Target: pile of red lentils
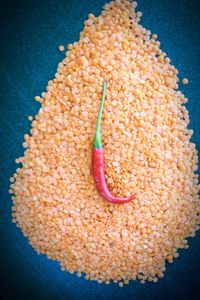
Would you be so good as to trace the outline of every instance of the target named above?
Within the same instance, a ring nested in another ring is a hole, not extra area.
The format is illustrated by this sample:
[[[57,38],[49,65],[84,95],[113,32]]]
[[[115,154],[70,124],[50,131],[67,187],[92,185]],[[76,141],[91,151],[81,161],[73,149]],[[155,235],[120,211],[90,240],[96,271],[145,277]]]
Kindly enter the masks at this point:
[[[178,70],[170,64],[170,60],[161,49],[156,35],[138,24],[143,13],[134,11],[138,3],[125,0],[115,0],[106,5],[99,17],[89,14],[78,42],[69,45],[64,59],[59,65],[54,79],[49,81],[45,93],[35,99],[42,104],[33,121],[31,116],[32,127],[30,134],[25,134],[23,145],[26,149],[23,156],[15,160],[21,165],[11,179],[10,191],[13,195],[13,220],[21,230],[35,250],[60,263],[61,269],[80,276],[84,273],[85,278],[108,284],[112,281],[122,286],[132,280],[157,282],[164,274],[166,262],[172,263],[174,258],[179,257],[178,248],[188,248],[187,237],[195,237],[195,231],[199,229],[200,217],[200,206],[197,167],[197,151],[194,144],[189,141],[194,131],[187,129],[189,118],[188,113],[184,105],[188,100],[178,89]],[[92,143],[104,79],[108,82],[102,124],[102,138],[105,156],[105,169],[108,186],[114,196],[128,196],[135,193],[137,199],[123,205],[109,204],[97,192],[91,172],[91,157]],[[59,50],[64,51],[62,44]]]

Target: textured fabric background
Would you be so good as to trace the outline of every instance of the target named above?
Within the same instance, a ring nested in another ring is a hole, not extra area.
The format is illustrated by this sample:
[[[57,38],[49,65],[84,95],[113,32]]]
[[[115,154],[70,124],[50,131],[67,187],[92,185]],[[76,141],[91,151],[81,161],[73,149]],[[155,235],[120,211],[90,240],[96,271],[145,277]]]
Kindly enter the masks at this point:
[[[7,300],[74,300],[78,299],[87,300],[131,299],[138,300],[185,300],[189,299],[193,300],[200,299],[200,231],[194,239],[190,239],[190,247],[188,251],[180,251],[181,255],[172,265],[167,265],[165,277],[156,284],[148,283],[143,286],[136,281],[123,288],[113,284],[107,286],[84,280],[60,271],[58,263],[48,260],[44,255],[38,255],[31,247],[21,233],[11,221],[11,202],[8,192],[9,178],[17,168],[13,160],[23,154],[23,149],[21,145],[23,141],[23,135],[29,131],[30,123],[27,119],[27,115],[34,115],[40,107],[33,99],[35,95],[40,95],[45,88],[47,81],[53,78],[58,63],[65,55],[57,50],[58,45],[62,44],[66,45],[77,40],[82,29],[84,20],[90,12],[98,15],[107,0],[40,0],[0,0],[0,7],[0,165],[0,295]],[[200,98],[200,0],[139,0],[139,8],[143,13],[142,24],[153,32],[158,34],[162,49],[167,52],[172,62],[178,69],[180,73],[180,78],[186,77],[190,80],[188,86],[181,86],[181,89],[189,99],[187,106],[190,114],[191,126],[194,131],[193,141],[197,144],[198,150],[200,150],[200,123],[199,118],[200,108],[199,104]]]

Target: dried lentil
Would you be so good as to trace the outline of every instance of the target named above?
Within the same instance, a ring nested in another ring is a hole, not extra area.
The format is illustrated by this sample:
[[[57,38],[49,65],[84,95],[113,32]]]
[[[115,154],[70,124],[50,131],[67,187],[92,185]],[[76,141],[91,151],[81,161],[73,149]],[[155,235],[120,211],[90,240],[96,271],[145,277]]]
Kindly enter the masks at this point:
[[[62,45],[58,45],[60,46],[58,47],[61,52],[63,52],[65,49],[66,48]]]
[[[31,121],[33,121],[33,117],[32,116],[28,116],[28,120]]]
[[[188,248],[186,237],[195,236],[195,231],[199,229],[199,214],[200,210],[198,176],[194,172],[197,168],[197,151],[194,144],[190,142],[191,135],[187,128],[189,118],[186,108],[182,105],[188,101],[178,89],[178,72],[159,47],[160,43],[156,41],[157,35],[153,35],[138,23],[141,13],[135,13],[136,2],[115,0],[109,3],[98,18],[90,14],[78,42],[68,45],[68,51],[65,58],[59,65],[54,79],[48,82],[46,92],[40,97],[36,95],[35,100],[41,102],[41,108],[32,124],[31,135],[26,135],[24,144],[27,148],[22,158],[16,159],[16,163],[22,163],[22,167],[17,169],[12,178],[9,192],[13,194],[13,220],[22,231],[37,252],[46,254],[50,259],[58,260],[63,270],[79,274],[86,273],[86,278],[109,284],[111,280],[122,285],[138,278],[144,284],[146,280],[155,282],[164,275],[166,261],[172,262],[177,255],[177,248]],[[105,152],[105,167],[110,189],[113,193],[121,196],[136,193],[137,200],[118,206],[107,203],[97,192],[90,172],[91,148],[95,123],[98,111],[102,85],[104,77],[108,84],[102,133]]]
[[[182,79],[182,83],[183,85],[187,85],[188,84],[188,80],[189,79],[186,78]]]

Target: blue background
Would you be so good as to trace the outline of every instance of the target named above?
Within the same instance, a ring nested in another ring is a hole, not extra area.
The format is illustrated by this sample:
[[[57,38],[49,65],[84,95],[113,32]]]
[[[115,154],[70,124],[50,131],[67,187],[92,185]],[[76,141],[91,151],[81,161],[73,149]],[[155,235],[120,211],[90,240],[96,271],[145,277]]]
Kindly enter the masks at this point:
[[[27,115],[35,115],[40,105],[33,100],[35,95],[39,95],[44,91],[48,80],[53,79],[58,63],[65,55],[57,50],[58,45],[62,44],[66,45],[77,40],[82,29],[84,20],[91,11],[96,15],[100,13],[102,6],[107,2],[103,0],[75,0],[71,1],[63,0],[43,0],[39,1],[21,0],[1,0],[0,5],[0,145],[0,217],[1,221],[0,232],[0,294],[4,299],[21,300],[57,300],[78,299],[87,300],[92,299],[105,300],[114,299],[157,300],[189,299],[193,300],[200,299],[200,231],[194,239],[190,239],[190,248],[186,251],[181,251],[181,256],[171,265],[167,265],[165,277],[156,284],[148,283],[143,286],[136,281],[123,288],[113,284],[107,286],[84,280],[60,271],[58,263],[48,260],[44,255],[38,255],[31,247],[21,233],[11,221],[11,202],[8,193],[9,183],[8,179],[14,173],[16,166],[13,159],[22,155],[23,151],[22,147],[23,135],[29,131],[30,123],[27,119]],[[167,52],[172,62],[178,69],[180,73],[180,78],[186,77],[190,80],[188,86],[181,86],[181,89],[189,99],[187,106],[190,113],[191,122],[190,127],[194,129],[193,141],[197,144],[198,151],[200,147],[200,125],[199,116],[200,108],[199,104],[200,98],[200,0],[140,0],[139,8],[143,13],[142,24],[153,32],[158,34],[162,49]]]

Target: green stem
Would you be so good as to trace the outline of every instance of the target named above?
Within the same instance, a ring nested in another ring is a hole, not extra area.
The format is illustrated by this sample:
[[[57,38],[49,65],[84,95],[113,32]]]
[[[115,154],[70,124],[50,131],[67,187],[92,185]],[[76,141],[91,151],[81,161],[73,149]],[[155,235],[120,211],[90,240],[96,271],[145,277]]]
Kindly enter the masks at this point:
[[[102,147],[101,140],[100,129],[101,125],[101,121],[103,109],[105,99],[106,89],[106,81],[104,80],[102,92],[100,107],[98,114],[98,116],[96,126],[95,134],[93,142],[93,147],[99,149],[103,148]]]

